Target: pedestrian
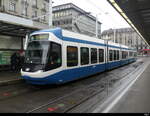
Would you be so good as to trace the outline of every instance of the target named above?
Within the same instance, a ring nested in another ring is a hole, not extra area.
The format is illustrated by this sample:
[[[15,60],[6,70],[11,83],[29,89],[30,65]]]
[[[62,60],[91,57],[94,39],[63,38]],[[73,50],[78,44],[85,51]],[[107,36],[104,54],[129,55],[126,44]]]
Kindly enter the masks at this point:
[[[23,54],[25,54],[23,50],[21,50],[19,56],[19,69],[20,71],[23,66],[25,58],[25,55]]]
[[[16,52],[12,54],[11,59],[11,71],[15,72],[16,70],[16,63],[17,53]]]
[[[20,61],[21,63],[20,58],[20,53],[19,50],[16,54],[17,56],[15,60],[16,65],[15,63],[15,67],[16,66],[15,72],[19,72],[20,70]]]

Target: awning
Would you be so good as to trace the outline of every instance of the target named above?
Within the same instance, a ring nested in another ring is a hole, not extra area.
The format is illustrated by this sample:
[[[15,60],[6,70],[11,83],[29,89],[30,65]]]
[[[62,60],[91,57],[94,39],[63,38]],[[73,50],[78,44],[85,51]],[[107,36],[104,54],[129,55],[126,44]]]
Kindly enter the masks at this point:
[[[34,31],[38,29],[34,28],[31,28],[19,25],[4,23],[6,22],[0,22],[0,35],[6,35],[13,36],[22,37],[26,37],[24,36],[28,33],[30,33]]]
[[[146,43],[150,45],[150,0],[108,0],[108,1],[119,13],[131,26],[143,39]]]

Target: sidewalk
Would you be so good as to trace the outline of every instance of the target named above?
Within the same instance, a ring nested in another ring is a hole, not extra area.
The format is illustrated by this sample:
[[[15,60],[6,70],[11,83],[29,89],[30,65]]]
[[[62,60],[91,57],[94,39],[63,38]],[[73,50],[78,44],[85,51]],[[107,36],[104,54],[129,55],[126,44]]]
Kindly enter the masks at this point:
[[[149,65],[144,72],[133,85],[129,90],[121,99],[115,106],[115,107],[111,109],[110,113],[145,113],[150,112],[150,65]]]
[[[23,79],[21,79],[21,74],[19,73],[17,73],[9,71],[0,71],[0,86],[12,84],[14,84],[18,83],[23,82]]]

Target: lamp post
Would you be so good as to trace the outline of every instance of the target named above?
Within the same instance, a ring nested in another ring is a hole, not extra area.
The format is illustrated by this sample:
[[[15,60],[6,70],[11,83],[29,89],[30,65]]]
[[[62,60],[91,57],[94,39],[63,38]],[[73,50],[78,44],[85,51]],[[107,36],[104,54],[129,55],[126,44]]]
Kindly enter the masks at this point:
[[[113,40],[115,44],[116,40],[116,29],[114,27],[113,31],[114,29],[114,40]]]
[[[100,34],[98,32],[98,15],[101,15],[101,13],[97,13],[99,14],[96,14],[96,30],[95,28],[96,32],[96,38],[98,38],[98,35],[102,36],[101,35],[101,31]],[[107,15],[110,13],[106,12],[103,14]]]
[[[98,33],[98,15],[101,15],[101,13],[97,13],[99,14],[96,14],[96,37],[97,39],[99,34]]]

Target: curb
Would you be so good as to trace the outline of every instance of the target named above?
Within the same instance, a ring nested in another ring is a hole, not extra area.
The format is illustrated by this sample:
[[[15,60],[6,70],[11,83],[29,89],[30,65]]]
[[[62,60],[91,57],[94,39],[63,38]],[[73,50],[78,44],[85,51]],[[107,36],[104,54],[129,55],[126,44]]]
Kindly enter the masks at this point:
[[[14,79],[16,80],[12,80],[0,81],[0,86],[5,86],[9,85],[22,83],[26,81],[22,79]]]

